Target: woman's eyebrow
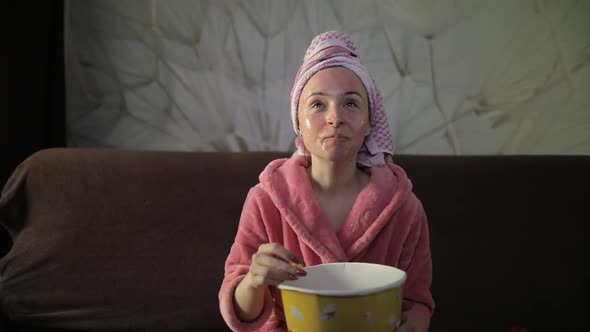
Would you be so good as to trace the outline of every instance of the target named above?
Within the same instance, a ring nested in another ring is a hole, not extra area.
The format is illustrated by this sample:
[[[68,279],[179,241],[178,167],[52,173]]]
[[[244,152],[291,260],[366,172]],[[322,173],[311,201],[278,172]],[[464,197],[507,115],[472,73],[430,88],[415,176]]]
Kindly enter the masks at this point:
[[[361,94],[355,91],[349,91],[337,96],[342,96],[355,95],[362,99],[362,98]],[[314,96],[320,95],[321,96],[330,96],[332,95],[322,92],[313,92],[309,94],[307,98],[308,99]]]

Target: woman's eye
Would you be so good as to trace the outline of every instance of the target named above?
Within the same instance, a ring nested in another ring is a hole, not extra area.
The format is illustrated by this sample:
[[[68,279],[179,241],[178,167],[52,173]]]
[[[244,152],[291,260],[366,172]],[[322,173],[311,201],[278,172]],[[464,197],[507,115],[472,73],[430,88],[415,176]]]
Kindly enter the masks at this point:
[[[322,106],[323,105],[319,102],[315,102],[311,104],[311,108],[317,108]]]
[[[346,102],[345,106],[350,107],[357,107],[357,103],[354,101],[349,101],[347,102]]]

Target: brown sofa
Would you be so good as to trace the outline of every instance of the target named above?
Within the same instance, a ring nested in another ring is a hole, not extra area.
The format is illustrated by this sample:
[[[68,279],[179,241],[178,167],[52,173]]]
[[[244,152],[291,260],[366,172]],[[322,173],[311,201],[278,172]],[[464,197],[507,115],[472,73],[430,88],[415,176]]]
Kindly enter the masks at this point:
[[[0,198],[0,219],[11,237],[3,237],[5,251],[0,253],[0,330],[160,331],[228,331],[218,312],[217,291],[222,278],[224,261],[233,240],[243,201],[249,187],[255,184],[259,173],[271,159],[289,156],[284,153],[212,153],[158,152],[88,149],[50,149],[38,152],[22,163],[5,185]],[[532,330],[586,330],[590,275],[588,271],[589,236],[590,156],[477,156],[469,157],[400,155],[395,159],[408,173],[429,217],[434,276],[433,291],[437,305],[431,331],[507,331],[514,325]]]

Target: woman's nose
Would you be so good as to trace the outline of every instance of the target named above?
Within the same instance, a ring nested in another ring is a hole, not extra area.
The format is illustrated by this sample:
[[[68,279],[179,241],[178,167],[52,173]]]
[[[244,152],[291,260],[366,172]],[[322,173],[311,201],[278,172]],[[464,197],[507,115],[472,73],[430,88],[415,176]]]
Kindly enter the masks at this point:
[[[328,110],[326,114],[327,123],[333,126],[337,126],[341,125],[344,121],[342,113],[342,111],[338,105],[333,105],[333,104],[328,107]]]

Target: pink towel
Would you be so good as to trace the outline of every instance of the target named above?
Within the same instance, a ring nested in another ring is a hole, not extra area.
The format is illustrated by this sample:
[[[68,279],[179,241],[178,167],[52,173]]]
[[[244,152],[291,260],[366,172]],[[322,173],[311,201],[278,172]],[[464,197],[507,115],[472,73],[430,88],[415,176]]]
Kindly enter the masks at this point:
[[[371,127],[371,132],[365,139],[363,146],[358,154],[357,163],[366,166],[381,166],[385,164],[385,156],[393,154],[393,140],[390,130],[389,123],[383,105],[381,94],[364,65],[360,62],[356,48],[350,37],[342,32],[334,31],[329,31],[316,36],[312,41],[304,56],[303,63],[298,72],[291,93],[291,114],[295,132],[299,133],[297,114],[298,105],[301,93],[308,80],[317,72],[328,67],[341,66],[349,69],[357,75],[365,86],[368,95]],[[309,151],[305,147],[302,140],[298,135],[295,142],[297,149],[295,154],[304,155],[309,155]]]

